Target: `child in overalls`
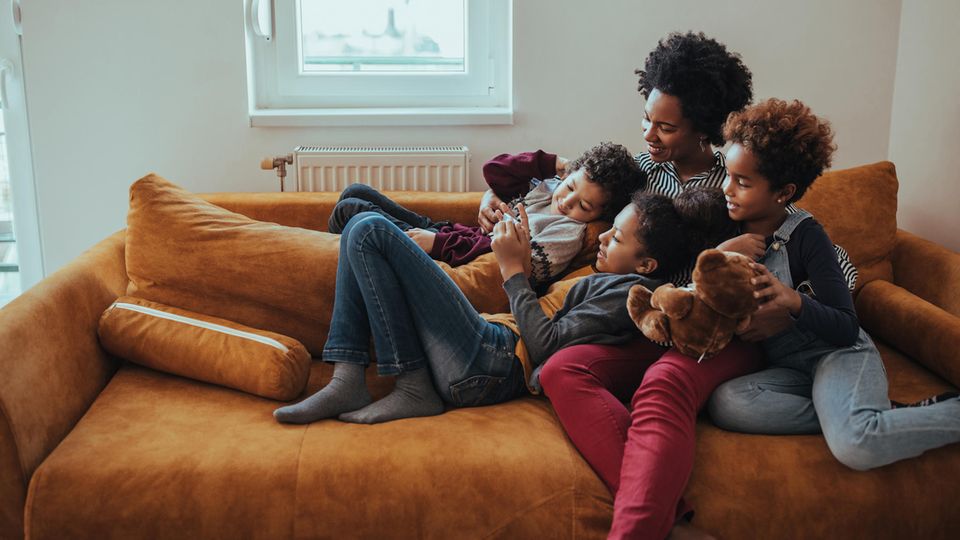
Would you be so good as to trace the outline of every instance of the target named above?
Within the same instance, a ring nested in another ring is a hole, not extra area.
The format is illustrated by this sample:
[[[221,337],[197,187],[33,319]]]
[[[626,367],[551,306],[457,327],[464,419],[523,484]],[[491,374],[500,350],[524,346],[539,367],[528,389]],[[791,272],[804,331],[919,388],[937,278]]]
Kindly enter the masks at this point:
[[[725,429],[749,433],[792,434],[823,432],[828,447],[837,459],[853,469],[866,470],[918,455],[930,449],[960,441],[960,400],[955,393],[936,396],[915,407],[894,407],[889,400],[884,366],[876,346],[858,323],[851,296],[845,284],[830,240],[819,223],[806,211],[788,214],[784,207],[797,200],[830,163],[834,148],[829,124],[815,117],[803,103],[771,99],[730,116],[725,127],[725,137],[733,143],[727,154],[728,175],[723,186],[731,218],[739,222],[742,232],[760,234],[766,238],[766,251],[754,268],[763,273],[755,279],[762,310],[775,306],[788,308],[796,324],[782,332],[761,342],[770,368],[723,383],[714,393],[708,406],[715,424]]]

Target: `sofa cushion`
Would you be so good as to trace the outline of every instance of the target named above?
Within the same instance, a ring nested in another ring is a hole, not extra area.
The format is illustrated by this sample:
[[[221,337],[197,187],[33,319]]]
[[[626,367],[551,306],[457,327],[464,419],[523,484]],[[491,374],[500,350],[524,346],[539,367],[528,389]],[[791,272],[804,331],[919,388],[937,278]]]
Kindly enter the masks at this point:
[[[157,175],[149,175],[131,185],[126,240],[126,269],[131,282],[126,294],[290,336],[304,344],[314,354],[319,356],[328,326],[334,291],[329,279],[335,275],[339,236],[254,220],[208,203]]]
[[[894,165],[890,162],[880,162],[872,164],[827,172],[817,179],[797,205],[811,212],[822,224],[834,243],[846,249],[859,273],[857,290],[874,279],[893,280],[891,258],[897,231],[896,217],[898,182]]]
[[[566,438],[547,401],[530,397],[491,407],[455,409],[437,417],[410,419],[369,426],[326,420],[303,426],[278,424],[270,414],[278,404],[230,390],[156,372],[134,365],[123,366],[77,426],[43,463],[30,483],[26,513],[28,533],[32,539],[157,537],[168,538],[603,538],[610,523],[611,496]],[[324,363],[315,363],[307,394],[328,382],[332,369]],[[375,398],[389,391],[389,379],[381,379],[367,371]]]
[[[292,338],[271,332],[251,328],[229,321],[133,297],[125,296],[117,299],[101,316],[98,331],[100,341],[105,350],[121,358],[152,368],[278,400],[291,400],[301,393],[306,386],[311,358],[302,344]]]
[[[128,295],[201,313],[289,336],[303,343],[314,356],[320,356],[329,327],[339,246],[339,235],[258,221],[215,205],[152,173],[131,185],[125,249],[126,268],[130,281]],[[478,311],[495,313],[509,309],[495,260],[491,254],[484,261],[454,268],[441,264]]]

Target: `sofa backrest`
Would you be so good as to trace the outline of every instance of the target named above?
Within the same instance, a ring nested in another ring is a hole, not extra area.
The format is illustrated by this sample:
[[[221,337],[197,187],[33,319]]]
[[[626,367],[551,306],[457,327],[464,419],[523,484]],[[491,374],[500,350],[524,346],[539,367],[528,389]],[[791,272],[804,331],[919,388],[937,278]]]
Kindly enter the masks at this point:
[[[811,212],[823,225],[833,242],[846,250],[859,273],[857,290],[867,283],[876,279],[893,280],[891,256],[895,244],[897,229],[896,218],[898,181],[893,163],[885,161],[867,165],[827,172],[817,179],[797,205]]]

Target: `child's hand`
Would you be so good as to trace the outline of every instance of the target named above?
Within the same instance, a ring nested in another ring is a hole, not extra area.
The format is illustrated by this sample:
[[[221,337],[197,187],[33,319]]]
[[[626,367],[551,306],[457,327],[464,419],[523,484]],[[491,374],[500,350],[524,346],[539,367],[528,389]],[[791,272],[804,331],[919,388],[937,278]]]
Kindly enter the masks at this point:
[[[759,306],[757,310],[752,314],[749,326],[742,332],[737,333],[743,341],[752,342],[758,342],[773,336],[785,330],[794,324],[789,312],[786,308],[768,302]]]
[[[717,249],[724,251],[730,251],[740,253],[747,257],[755,261],[760,259],[764,255],[766,247],[764,236],[757,234],[743,234],[730,239],[720,244]]]
[[[531,253],[529,227],[528,219],[525,208],[521,203],[516,206],[520,216],[519,223],[511,217],[500,220],[495,226],[493,232],[492,249],[497,258],[504,281],[519,273],[529,276],[531,271]],[[510,216],[509,209],[503,204],[499,213],[503,216]]]
[[[436,233],[422,229],[416,228],[405,231],[405,234],[409,237],[422,249],[428,254],[432,251],[435,241]]]
[[[798,316],[802,307],[802,301],[799,293],[785,285],[771,273],[766,266],[756,263],[750,263],[750,267],[761,274],[752,278],[751,282],[755,287],[754,296],[760,300],[761,304],[773,304],[768,309],[777,306],[784,308],[794,316]]]
[[[556,172],[559,177],[563,180],[567,175],[567,165],[569,164],[569,160],[563,157],[557,156],[556,165]]]
[[[482,197],[478,214],[478,223],[484,232],[488,233],[492,232],[494,226],[499,219],[496,215],[496,211],[504,202],[494,193],[492,189],[488,189]]]

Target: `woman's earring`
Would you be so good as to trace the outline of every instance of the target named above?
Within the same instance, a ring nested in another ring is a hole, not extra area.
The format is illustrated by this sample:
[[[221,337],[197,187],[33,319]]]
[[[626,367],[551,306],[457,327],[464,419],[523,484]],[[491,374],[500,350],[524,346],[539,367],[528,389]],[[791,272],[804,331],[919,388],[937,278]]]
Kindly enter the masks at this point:
[[[778,198],[777,201],[778,204],[782,203],[783,201],[782,199]]]
[[[704,140],[706,139],[699,139],[699,145],[701,152],[703,152],[705,151]]]

